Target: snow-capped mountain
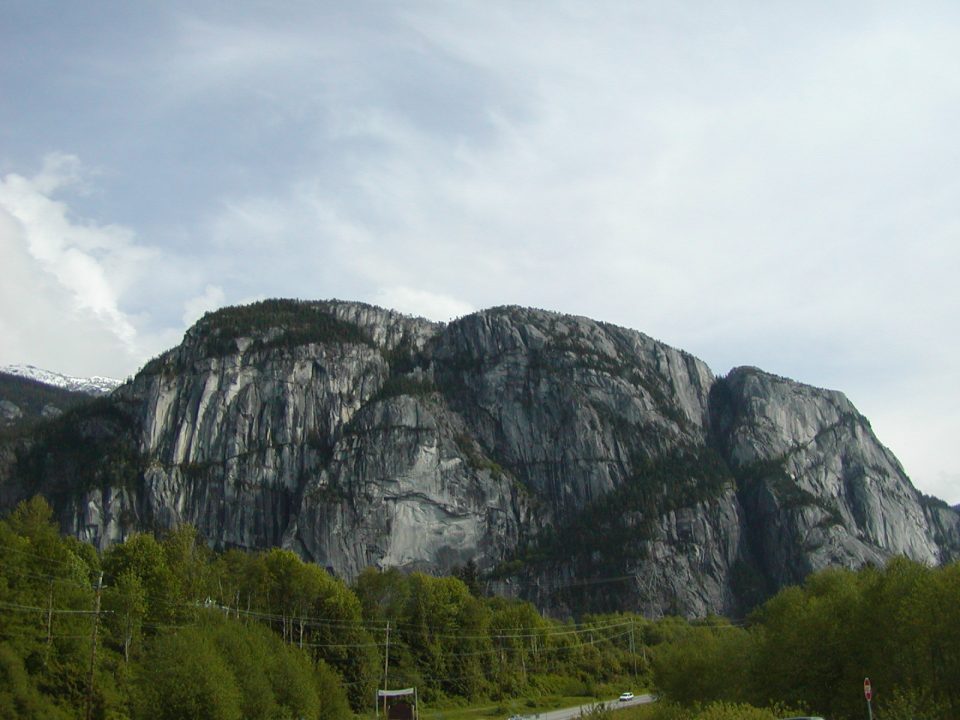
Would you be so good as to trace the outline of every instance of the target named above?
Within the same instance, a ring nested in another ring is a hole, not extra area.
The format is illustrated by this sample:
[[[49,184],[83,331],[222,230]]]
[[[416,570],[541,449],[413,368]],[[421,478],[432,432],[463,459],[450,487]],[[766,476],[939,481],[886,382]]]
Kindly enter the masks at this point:
[[[64,389],[96,396],[108,394],[121,384],[121,380],[107,377],[95,376],[86,378],[72,377],[27,365],[16,364],[0,367],[0,371]]]

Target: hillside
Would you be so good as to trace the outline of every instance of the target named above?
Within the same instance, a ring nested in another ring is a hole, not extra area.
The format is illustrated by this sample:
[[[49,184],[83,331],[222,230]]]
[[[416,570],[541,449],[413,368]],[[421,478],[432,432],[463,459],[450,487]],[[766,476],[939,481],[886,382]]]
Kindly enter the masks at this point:
[[[63,388],[40,381],[5,372],[0,372],[0,428],[8,428],[29,425],[39,420],[53,418],[91,398],[88,394]]]

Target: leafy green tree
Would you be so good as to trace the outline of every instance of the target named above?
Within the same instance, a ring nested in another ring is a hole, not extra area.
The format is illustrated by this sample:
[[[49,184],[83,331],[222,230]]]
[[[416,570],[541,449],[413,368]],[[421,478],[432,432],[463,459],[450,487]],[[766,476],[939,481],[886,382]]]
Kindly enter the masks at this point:
[[[911,596],[907,613],[911,617],[925,618],[925,623],[914,623],[915,634],[910,640],[915,652],[915,660],[923,673],[923,677],[913,677],[910,682],[904,683],[902,690],[913,689],[918,700],[925,700],[924,711],[932,712],[934,708],[945,708],[949,711],[944,715],[952,718],[960,717],[960,701],[955,688],[960,687],[960,591],[960,563],[954,563],[926,576],[918,591]]]
[[[29,542],[35,555],[46,557],[53,557],[62,553],[63,545],[57,527],[53,521],[53,514],[50,505],[43,497],[38,495],[19,503],[6,520],[6,525],[12,533]]]
[[[272,549],[264,554],[263,561],[268,580],[270,612],[279,614],[281,636],[288,642],[311,652],[314,660],[326,662],[340,673],[350,691],[349,695],[355,709],[369,702],[378,676],[379,657],[373,640],[364,629],[360,602],[345,584],[314,564],[305,563],[289,550]]]
[[[326,663],[321,660],[314,664],[315,684],[320,705],[319,710],[316,716],[317,720],[342,720],[353,716],[347,695],[337,675]]]
[[[239,720],[242,716],[243,698],[233,673],[208,634],[197,630],[189,629],[176,634],[157,637],[140,665],[136,680],[137,700],[137,717],[154,720]]]
[[[862,610],[862,584],[855,573],[844,570],[827,570],[810,576],[802,588],[789,588],[768,601],[752,618],[760,627],[759,651],[756,658],[754,677],[758,702],[781,701],[815,709],[819,712],[852,713],[856,711],[857,696],[847,690],[857,687],[869,673],[870,661],[864,654],[858,631],[859,614]]]
[[[744,703],[715,702],[709,704],[698,712],[695,716],[695,720],[776,720],[777,715],[765,708],[760,708]]]
[[[535,669],[546,668],[550,655],[547,645],[547,637],[550,623],[544,620],[530,603],[497,598],[489,600],[490,614],[488,629],[494,654],[492,678],[503,695],[519,695]]]
[[[42,693],[37,686],[35,678],[28,673],[18,652],[6,643],[0,643],[0,720],[66,720],[72,716],[68,709],[58,705],[53,698]]]
[[[237,616],[242,611],[268,610],[270,606],[269,596],[271,585],[270,571],[267,566],[264,553],[251,553],[232,549],[213,560],[209,572],[211,586],[216,587],[215,596],[219,598],[221,605],[235,609]]]
[[[747,631],[728,625],[716,627],[694,627],[679,640],[659,645],[654,653],[653,666],[655,684],[667,698],[683,703],[718,701],[736,701],[750,695],[750,679],[754,648],[753,638]]]
[[[185,717],[243,718],[247,720],[272,720],[282,718],[310,718],[320,720],[344,720],[352,715],[340,678],[324,663],[314,664],[306,653],[286,643],[266,626],[244,623],[213,613],[206,616],[199,625],[180,630],[177,634],[156,637],[136,667],[135,698],[136,717],[164,718]]]
[[[643,626],[643,642],[650,647],[663,643],[675,641],[690,632],[691,628],[689,621],[684,618],[676,616],[667,616]]]
[[[13,655],[7,655],[9,676],[14,687],[33,687],[59,705],[67,707],[81,703],[86,696],[92,619],[89,614],[93,605],[93,589],[90,583],[91,564],[96,565],[96,558],[83,550],[81,544],[61,539],[49,506],[42,498],[36,497],[18,505],[0,525],[0,608],[0,631]],[[17,657],[30,678],[27,684],[19,683],[18,665],[11,659]]]
[[[174,595],[181,602],[194,604],[204,601],[215,593],[209,581],[208,567],[210,558],[210,553],[206,545],[200,542],[196,529],[188,524],[183,524],[167,532],[161,543],[166,564],[171,574],[171,583]]]
[[[340,672],[350,690],[349,695],[354,708],[359,708],[368,702],[376,686],[380,657],[377,651],[376,642],[365,629],[359,600],[341,580],[334,578],[317,565],[307,565],[306,575],[314,594],[310,610],[311,617],[316,619],[309,632],[315,660],[325,662]]]
[[[128,569],[121,572],[112,585],[107,587],[103,593],[103,607],[106,612],[105,625],[117,646],[121,648],[125,662],[130,662],[131,648],[141,640],[144,619],[147,609],[147,597],[142,581],[132,570]]]
[[[240,693],[240,709],[245,720],[258,720],[276,717],[280,712],[271,676],[271,671],[276,662],[274,655],[284,650],[282,644],[276,642],[276,637],[267,628],[256,626],[238,626],[233,622],[218,623],[213,631],[213,639],[219,653],[231,670]]]
[[[117,584],[124,575],[136,580],[142,589],[146,607],[143,617],[145,621],[154,624],[173,624],[184,616],[184,598],[170,569],[163,548],[152,535],[138,534],[128,538],[124,543],[111,546],[103,555],[103,566],[106,580],[112,585]]]
[[[402,618],[399,636],[409,649],[430,687],[436,687],[444,693],[472,697],[477,696],[487,689],[487,679],[484,671],[493,655],[494,650],[489,638],[489,612],[484,602],[472,595],[466,585],[456,577],[436,578],[420,573],[413,573],[408,578],[408,595]]]
[[[366,620],[378,622],[390,621],[395,624],[401,620],[406,609],[410,593],[409,578],[394,567],[382,571],[370,566],[360,574],[355,583],[354,590],[360,602],[363,616]]]

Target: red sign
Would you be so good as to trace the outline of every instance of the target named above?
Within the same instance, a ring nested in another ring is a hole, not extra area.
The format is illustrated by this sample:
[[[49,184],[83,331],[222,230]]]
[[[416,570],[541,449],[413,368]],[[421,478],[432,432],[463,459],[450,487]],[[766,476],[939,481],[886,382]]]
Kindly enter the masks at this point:
[[[869,701],[872,699],[872,687],[869,678],[865,678],[863,686],[864,688],[864,695],[866,700]]]

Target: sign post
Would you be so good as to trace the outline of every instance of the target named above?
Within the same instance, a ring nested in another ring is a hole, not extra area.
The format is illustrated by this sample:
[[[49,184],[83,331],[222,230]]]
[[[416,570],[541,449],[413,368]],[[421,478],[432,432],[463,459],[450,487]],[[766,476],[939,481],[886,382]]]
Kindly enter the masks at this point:
[[[868,716],[869,720],[873,720],[872,711],[872,686],[869,678],[865,678],[863,685],[864,696],[866,700],[868,708]]]

